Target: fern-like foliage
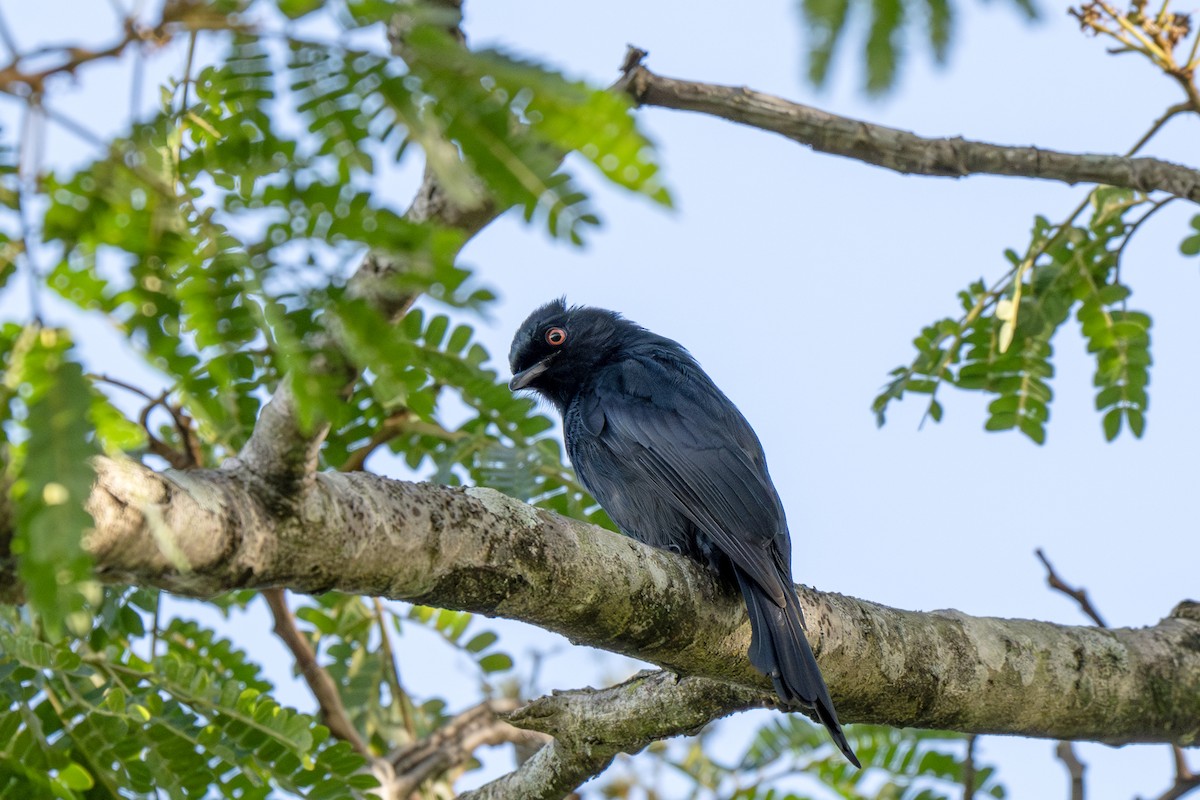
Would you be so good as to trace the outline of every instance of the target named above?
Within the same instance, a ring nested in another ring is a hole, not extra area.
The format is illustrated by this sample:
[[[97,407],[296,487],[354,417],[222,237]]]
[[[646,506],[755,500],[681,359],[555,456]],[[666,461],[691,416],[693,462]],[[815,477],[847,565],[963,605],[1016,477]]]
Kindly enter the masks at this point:
[[[579,243],[598,217],[571,170],[593,166],[604,180],[667,204],[653,150],[621,96],[569,79],[539,63],[496,50],[468,51],[448,33],[452,22],[415,5],[401,18],[395,3],[381,0],[221,0],[172,8],[165,35],[195,28],[197,63],[162,88],[159,109],[101,145],[91,161],[40,175],[36,188],[18,181],[13,147],[0,146],[0,289],[22,262],[31,231],[48,262],[41,288],[112,324],[162,380],[161,388],[129,386],[126,376],[89,375],[67,332],[24,322],[0,326],[0,452],[15,519],[12,536],[0,530],[0,572],[21,578],[27,610],[6,613],[0,628],[0,797],[266,796],[281,791],[304,797],[356,797],[373,780],[359,772],[363,762],[308,717],[278,706],[257,665],[210,629],[182,618],[159,619],[156,594],[96,588],[81,541],[91,521],[82,508],[93,481],[88,458],[101,452],[138,458],[176,451],[189,466],[216,466],[244,446],[266,398],[289,376],[303,421],[333,424],[321,455],[325,468],[361,467],[364,454],[385,443],[415,471],[441,482],[486,484],[567,513],[607,522],[564,464],[559,444],[545,437],[552,423],[507,389],[466,320],[495,298],[457,259],[464,235],[406,218],[379,190],[393,163],[421,150],[452,199],[466,207],[519,208],[553,237]],[[446,719],[442,699],[413,700],[401,685],[386,641],[427,623],[492,677],[513,662],[467,614],[419,610],[407,615],[362,599],[331,594],[301,605],[297,616],[370,748],[380,755],[437,729]],[[447,314],[421,307],[400,320],[383,315],[349,279],[367,256],[396,266],[371,291],[450,308]],[[214,601],[230,616],[255,601],[252,592]],[[309,29],[279,22],[323,17]],[[146,408],[131,411],[126,390]]]
[[[1010,272],[991,289],[979,280],[959,295],[962,317],[944,319],[926,327],[914,342],[918,354],[909,365],[897,368],[872,406],[881,425],[889,404],[910,392],[929,396],[926,413],[936,422],[942,418],[943,408],[936,395],[943,384],[993,395],[985,427],[994,431],[1017,429],[1039,444],[1044,443],[1053,395],[1049,382],[1054,375],[1052,339],[1074,310],[1089,352],[1095,356],[1096,407],[1102,414],[1104,436],[1110,440],[1117,436],[1124,421],[1137,438],[1144,432],[1150,362],[1149,316],[1125,307],[1132,290],[1121,282],[1118,266],[1122,248],[1136,225],[1126,219],[1131,210],[1150,204],[1144,196],[1127,190],[1104,188],[1093,191],[1089,224],[1053,226],[1043,217],[1036,218],[1030,245],[1023,256],[1009,250]]]
[[[943,0],[801,0],[799,8],[808,40],[807,77],[816,86],[824,86],[829,78],[835,55],[848,37],[848,20],[853,16],[865,21],[866,34],[862,49],[862,62],[864,66],[864,87],[869,94],[878,95],[893,89],[899,81],[900,70],[906,57],[905,45],[911,38],[915,29],[921,28],[933,58],[938,63],[944,63],[948,57],[956,18],[961,11],[959,5]],[[1036,18],[1038,11],[1032,0],[1013,0],[1012,5],[1026,19]]]
[[[69,617],[84,612],[86,601],[80,585],[90,574],[91,562],[81,545],[81,532],[93,521],[82,505],[90,493],[94,476],[87,459],[97,451],[88,417],[93,400],[82,366],[75,361],[69,332],[34,324],[21,327],[6,324],[0,338],[8,346],[3,363],[4,383],[0,427],[5,428],[3,480],[9,486],[15,521],[12,538],[6,548],[16,559],[28,602],[37,611],[50,636],[60,636]]]
[[[0,750],[0,787],[17,797],[211,797],[266,798],[275,786],[307,798],[362,798],[378,781],[362,771],[365,761],[344,743],[330,742],[327,730],[309,717],[277,705],[265,692],[271,687],[240,651],[190,622],[174,621],[164,632],[166,651],[147,661],[134,654],[149,636],[136,603],[147,604],[147,593],[122,594],[107,589],[98,617],[105,625],[88,637],[50,642],[38,637],[14,609],[0,612],[0,731],[5,734]]]
[[[696,797],[720,797],[735,800],[796,800],[807,797],[827,796],[855,800],[948,800],[962,796],[969,771],[976,796],[1005,797],[1007,793],[992,767],[968,761],[966,737],[955,733],[858,724],[845,727],[845,733],[864,767],[858,771],[832,746],[824,730],[798,714],[776,716],[756,731],[738,760],[730,762],[725,752],[717,757],[703,736],[691,743],[680,757],[669,757],[669,762],[699,787]]]

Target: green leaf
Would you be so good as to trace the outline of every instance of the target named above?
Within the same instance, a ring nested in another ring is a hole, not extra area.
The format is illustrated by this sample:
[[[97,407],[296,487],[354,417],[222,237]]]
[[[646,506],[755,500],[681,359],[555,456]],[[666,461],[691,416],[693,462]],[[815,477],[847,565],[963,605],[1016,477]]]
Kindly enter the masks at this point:
[[[1118,407],[1112,409],[1103,416],[1103,424],[1104,434],[1107,441],[1113,441],[1119,433],[1122,419],[1123,409]]]
[[[809,37],[809,54],[808,77],[811,83],[816,86],[821,86],[826,83],[833,57],[844,31],[850,0],[802,0],[801,7],[803,13],[805,28]]]
[[[900,30],[904,20],[904,0],[871,0],[871,21],[866,45],[867,87],[869,93],[878,94],[890,88],[895,82],[896,72],[901,46]]]
[[[454,141],[477,174],[502,204],[523,206],[527,220],[543,215],[552,235],[580,242],[583,228],[599,222],[586,204],[587,196],[560,166],[561,155],[573,149],[599,169],[608,180],[669,206],[670,196],[660,182],[652,144],[638,129],[626,96],[571,81],[544,66],[520,60],[496,50],[467,51],[436,26],[419,26],[405,34],[405,56],[412,76],[420,79],[424,93],[435,103],[441,129],[435,134]],[[428,126],[434,115],[400,112],[411,130],[427,141],[436,133]],[[432,159],[431,166],[438,171],[440,160]]]
[[[90,515],[83,509],[94,478],[89,459],[97,453],[88,419],[92,392],[80,365],[68,360],[69,341],[64,331],[42,329],[35,332],[35,343],[9,367],[9,379],[20,378],[28,390],[28,415],[24,423],[28,433],[20,475],[12,488],[17,510],[17,531],[11,544],[31,607],[38,613],[51,637],[59,635],[68,615],[85,607],[85,597],[79,584],[89,576],[91,563],[82,546],[83,532],[93,524]]]
[[[100,392],[93,388],[90,393],[91,397],[90,418],[95,427],[96,436],[104,451],[111,456],[127,453],[145,447],[147,443],[146,430],[140,425],[129,419],[119,410]]]
[[[1027,417],[1021,417],[1018,424],[1021,431],[1038,445],[1044,445],[1046,436],[1044,425],[1035,419]]]
[[[917,353],[910,365],[892,370],[893,379],[874,401],[877,422],[882,422],[886,405],[909,391],[930,392],[946,381],[964,390],[983,391],[996,396],[989,406],[988,430],[1018,429],[1035,441],[1043,443],[1053,394],[1048,381],[1054,376],[1052,338],[1074,310],[1089,351],[1096,356],[1097,409],[1128,408],[1144,415],[1148,404],[1150,316],[1124,307],[1132,291],[1118,280],[1117,258],[1135,225],[1125,222],[1129,210],[1149,202],[1144,194],[1125,189],[1099,187],[1089,198],[1094,211],[1088,225],[1053,226],[1043,216],[1035,218],[1031,241],[1024,257],[1013,250],[1005,254],[1013,268],[1008,281],[990,289],[980,281],[958,295],[964,314],[960,320],[941,320],[923,329],[914,342]],[[1106,422],[1105,431],[1120,431],[1119,415]]]
[[[513,664],[511,657],[503,653],[492,653],[479,660],[478,664],[483,671],[488,674],[508,670],[512,668]]]
[[[938,62],[945,62],[947,56],[953,22],[953,12],[948,0],[925,0],[926,11],[930,45],[935,57]]]
[[[78,790],[86,790],[91,789],[94,785],[94,780],[89,772],[78,763],[72,763],[58,772],[57,780],[69,789]]]
[[[277,0],[277,5],[280,11],[290,19],[297,19],[319,9],[326,4],[324,0]]]
[[[1131,431],[1136,438],[1142,438],[1145,428],[1145,417],[1143,413],[1135,408],[1125,408],[1125,416]]]
[[[494,632],[486,631],[475,636],[464,646],[466,650],[472,653],[479,653],[485,650],[497,641],[498,637]]]

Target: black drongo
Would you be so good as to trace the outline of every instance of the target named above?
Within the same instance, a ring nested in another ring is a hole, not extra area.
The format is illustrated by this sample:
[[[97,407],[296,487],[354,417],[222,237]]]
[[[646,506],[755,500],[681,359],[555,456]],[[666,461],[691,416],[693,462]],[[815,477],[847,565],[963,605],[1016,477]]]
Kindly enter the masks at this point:
[[[567,451],[583,484],[624,532],[643,542],[689,556],[709,566],[729,584],[740,587],[753,629],[749,657],[753,665],[771,678],[784,705],[812,709],[850,762],[860,765],[842,731],[825,684],[804,633],[804,621],[791,576],[791,545],[783,507],[769,476],[762,447],[747,421],[683,347],[604,309],[568,306],[558,299],[534,311],[516,333],[510,353],[513,390],[533,389],[552,402],[562,414]]]

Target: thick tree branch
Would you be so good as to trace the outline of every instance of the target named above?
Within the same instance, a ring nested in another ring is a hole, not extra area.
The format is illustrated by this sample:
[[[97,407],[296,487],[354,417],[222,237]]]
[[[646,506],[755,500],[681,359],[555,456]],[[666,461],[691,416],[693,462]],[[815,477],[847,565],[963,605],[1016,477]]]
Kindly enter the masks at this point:
[[[244,587],[288,586],[298,591],[337,589],[523,620],[594,646],[648,660],[679,673],[752,686],[769,697],[769,685],[746,661],[749,630],[742,605],[694,563],[593,526],[529,507],[493,491],[391,481],[367,474],[317,474],[287,515],[262,507],[252,480],[237,469],[155,473],[134,463],[97,460],[98,484],[88,505],[97,525],[87,544],[103,577],[200,595]],[[1029,621],[969,617],[956,611],[910,612],[800,587],[812,641],[843,720],[1105,742],[1200,743],[1200,605],[1185,602],[1154,628],[1102,630]]]
[[[1083,613],[1093,620],[1100,628],[1109,627],[1092,604],[1086,589],[1082,587],[1073,587],[1062,580],[1042,550],[1038,548],[1034,553],[1047,570],[1047,583],[1049,587],[1074,599]],[[1172,743],[1171,746],[1175,769],[1175,779],[1172,785],[1155,800],[1174,800],[1200,787],[1200,777],[1193,774],[1188,766],[1184,752],[1178,744]],[[1067,768],[1072,780],[1072,800],[1083,800],[1083,778],[1084,766],[1075,756],[1074,751],[1069,742],[1060,742],[1056,752]]]
[[[517,770],[463,796],[461,800],[557,800],[606,767],[618,753],[635,754],[654,741],[671,736],[694,733],[713,720],[740,710],[764,705],[762,693],[729,683],[694,677],[680,679],[666,671],[644,672],[619,685],[602,690],[586,689],[557,693],[534,701],[509,716],[513,724],[552,735],[553,739]]]
[[[316,471],[319,451],[329,428],[324,423],[306,431],[300,423],[294,390],[289,380],[284,380],[261,413],[249,440],[237,458],[277,496],[290,497],[299,493],[300,487]],[[417,299],[417,295],[409,291],[396,291],[394,278],[412,268],[407,258],[399,254],[372,253],[368,255],[350,281],[349,289],[352,294],[364,298],[389,321],[398,322]],[[503,210],[489,201],[472,208],[464,208],[451,201],[432,172],[427,172],[423,184],[403,218],[413,223],[431,223],[461,231],[459,246],[497,217]]]
[[[329,430],[328,424],[318,424],[308,431],[302,426],[290,375],[280,383],[272,397],[260,413],[251,436],[239,454],[238,461],[243,468],[262,480],[270,493],[281,499],[292,497],[300,493],[300,486],[312,476],[318,468],[320,448]]]
[[[747,88],[680,80],[657,75],[640,64],[645,52],[634,50],[632,58],[627,58],[624,85],[639,104],[703,113],[776,133],[821,152],[847,157],[902,173],[956,178],[974,174],[1007,175],[1058,181],[1070,184],[1093,183],[1124,187],[1145,192],[1159,191],[1200,203],[1200,171],[1158,159],[1112,155],[1065,153],[1034,147],[1006,146],[955,138],[926,138],[901,130],[844,117]]]
[[[299,423],[293,386],[286,381],[277,390],[263,411],[239,459],[269,484],[283,488],[288,495],[315,471],[319,449],[329,431],[325,424],[305,431]],[[489,200],[481,188],[473,203],[456,202],[448,193],[433,171],[427,168],[421,185],[403,217],[407,222],[433,225],[460,233],[459,248],[506,209]],[[369,253],[351,279],[348,286],[350,294],[364,299],[386,319],[394,323],[403,318],[419,295],[409,290],[396,288],[395,278],[414,269],[410,254],[376,252]],[[394,52],[403,52],[403,25],[398,21],[390,27],[389,36]],[[440,0],[435,5],[445,6],[457,16],[461,4],[453,0]],[[397,20],[405,15],[398,12]]]

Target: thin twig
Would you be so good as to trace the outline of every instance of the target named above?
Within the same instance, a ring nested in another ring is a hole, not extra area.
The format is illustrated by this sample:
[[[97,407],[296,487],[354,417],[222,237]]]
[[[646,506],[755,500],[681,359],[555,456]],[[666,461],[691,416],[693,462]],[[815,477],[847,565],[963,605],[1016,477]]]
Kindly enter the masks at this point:
[[[12,33],[3,14],[2,9],[0,9],[0,40],[10,52],[11,56],[14,61],[20,57],[20,53],[15,38]]]
[[[1178,800],[1188,794],[1200,787],[1200,776],[1193,776],[1185,780],[1177,778],[1171,787],[1155,798],[1153,800]]]
[[[1035,554],[1047,570],[1047,583],[1050,588],[1060,592],[1074,599],[1079,605],[1082,612],[1094,621],[1096,625],[1102,628],[1108,627],[1098,612],[1091,603],[1085,589],[1072,587],[1062,581],[1041,548],[1035,549]]]
[[[175,469],[191,469],[203,466],[204,458],[203,446],[195,432],[192,419],[187,415],[182,405],[177,403],[168,403],[169,390],[164,390],[158,395],[152,395],[139,387],[106,375],[90,373],[86,376],[94,382],[102,382],[125,390],[144,398],[147,402],[139,414],[138,423],[145,431],[150,452],[164,459]],[[160,406],[170,415],[180,439],[182,450],[177,450],[155,436],[149,420],[151,413]]]
[[[1172,785],[1153,800],[1177,800],[1181,798],[1200,787],[1200,776],[1192,771],[1188,765],[1182,748],[1172,744],[1175,775]]]
[[[184,74],[182,84],[182,95],[180,109],[181,113],[187,111],[188,107],[189,91],[192,81],[192,73],[198,37],[198,32],[192,31],[189,36],[188,46],[185,64]]]
[[[1092,605],[1084,589],[1072,587],[1063,582],[1040,547],[1034,552],[1047,571],[1047,583],[1050,588],[1067,595],[1075,600],[1083,612],[1101,628],[1107,628],[1106,623]],[[1084,774],[1085,766],[1076,756],[1072,743],[1064,740],[1059,742],[1056,748],[1056,755],[1066,766],[1070,779],[1070,800],[1084,800]]]
[[[975,793],[976,772],[975,757],[975,749],[978,735],[972,734],[967,737],[967,745],[964,768],[963,787],[963,800],[973,800]]]
[[[141,103],[144,88],[145,66],[145,57],[142,47],[134,50],[130,90],[130,118],[136,122]]]
[[[80,139],[99,148],[107,149],[110,144],[109,140],[88,128],[83,124],[61,112],[46,106],[42,106],[47,118],[56,123]]]
[[[1170,107],[1153,123],[1148,131],[1126,152],[1126,156],[1134,156],[1172,119],[1179,114],[1193,110],[1190,103],[1181,103]]]
[[[195,468],[203,466],[204,458],[203,446],[193,424],[194,420],[187,415],[182,404],[178,403],[163,403],[163,407],[168,411],[174,423],[177,432],[180,437],[182,446],[188,462],[183,468]]]
[[[1198,65],[1199,67],[1197,55],[1200,50],[1200,35],[1199,33],[1193,41],[1188,57],[1183,68],[1186,71],[1194,72]]]
[[[349,453],[345,461],[339,467],[339,471],[346,472],[361,471],[370,455],[377,449],[387,443],[404,429],[404,424],[411,416],[411,412],[407,409],[402,409],[387,417],[372,435],[368,443]]]
[[[262,591],[274,619],[273,631],[284,643],[292,653],[298,670],[305,680],[318,702],[322,721],[334,736],[347,742],[360,754],[370,757],[367,745],[351,723],[337,688],[329,674],[317,663],[315,652],[297,628],[294,617],[287,604],[284,589],[275,588]]]
[[[403,688],[395,655],[387,628],[387,614],[379,597],[373,597],[373,601],[381,639],[380,655],[383,660],[386,678],[392,693],[392,702],[398,704],[404,726],[412,742],[416,740],[416,730],[411,708],[411,698]]]
[[[1154,800],[1176,800],[1200,787],[1200,775],[1195,774],[1188,766],[1184,752],[1178,745],[1171,745],[1175,770],[1175,776],[1172,785]],[[1082,611],[1088,616],[1101,628],[1109,627],[1092,605],[1085,589],[1071,587],[1061,580],[1042,550],[1038,548],[1035,553],[1047,570],[1047,582],[1050,587],[1071,597],[1078,603]],[[1072,800],[1083,800],[1083,775],[1084,765],[1078,761],[1069,742],[1063,741],[1057,745],[1056,754],[1067,766],[1072,778]]]
[[[55,46],[41,49],[33,53],[21,54],[14,49],[12,58],[8,64],[0,68],[0,92],[20,97],[34,96],[42,92],[48,79],[61,74],[74,74],[82,67],[93,62],[121,57],[129,47],[143,43],[166,44],[181,32],[226,31],[245,29],[243,25],[222,16],[207,14],[202,8],[191,17],[186,13],[162,20],[158,25],[150,27],[137,24],[132,16],[127,19],[123,35],[107,47],[94,49],[78,46]],[[25,71],[20,64],[25,57],[37,55],[40,59],[48,55],[60,56],[57,63],[39,70]],[[8,38],[7,30],[0,17],[0,38]]]
[[[155,600],[152,623],[152,631],[149,656],[152,662],[156,656],[161,630],[161,620],[160,616],[161,610],[161,592],[155,592]]]
[[[139,387],[119,379],[114,378],[106,374],[92,373],[87,373],[84,377],[95,382],[102,382],[125,390],[138,395],[149,402],[155,403],[160,402],[160,398],[153,395]]]
[[[1084,800],[1085,794],[1084,773],[1087,766],[1079,760],[1073,748],[1073,743],[1066,741],[1061,741],[1056,745],[1055,754],[1065,765],[1070,778],[1070,800]]]
[[[1168,197],[1157,202],[1142,216],[1130,226],[1115,254],[1114,283],[1119,285],[1121,281],[1121,268],[1123,255],[1129,243],[1138,229],[1151,217],[1161,209],[1177,198],[1173,197]]]
[[[1173,746],[1173,753],[1175,772],[1178,779],[1183,780],[1190,780],[1197,777],[1190,768],[1187,763],[1185,755],[1182,749],[1178,746]]]
[[[43,119],[38,98],[29,98],[25,105],[18,148],[18,180],[16,198],[16,207],[21,229],[21,252],[27,275],[31,320],[40,325],[42,321],[40,298],[41,276],[34,253],[34,229],[28,197],[31,193],[35,193],[38,179],[40,146],[38,140],[44,135],[39,121]]]

